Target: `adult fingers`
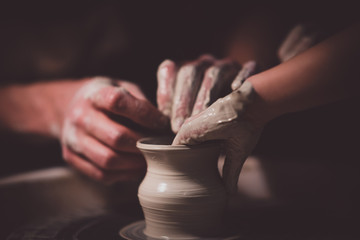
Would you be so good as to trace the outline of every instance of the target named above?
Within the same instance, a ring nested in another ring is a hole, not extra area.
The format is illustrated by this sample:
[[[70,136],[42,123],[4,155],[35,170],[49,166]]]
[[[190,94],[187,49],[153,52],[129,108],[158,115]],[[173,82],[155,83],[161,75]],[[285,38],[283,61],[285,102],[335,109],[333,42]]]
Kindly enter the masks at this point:
[[[131,82],[121,80],[117,80],[116,82],[118,87],[123,87],[129,91],[133,96],[139,99],[141,99],[146,100],[147,98],[146,97],[138,85]]]
[[[258,67],[255,61],[249,61],[245,63],[242,68],[237,75],[231,85],[232,90],[235,90],[239,88],[245,80],[256,73]]]
[[[137,153],[139,152],[136,146],[136,141],[142,137],[144,137],[140,134],[131,129],[112,120],[108,116],[102,112],[93,109],[88,111],[88,113],[80,116],[76,119],[75,124],[80,128],[87,132],[87,133],[106,145],[111,148],[118,151]]]
[[[157,99],[158,109],[165,115],[169,117],[171,117],[171,112],[172,104],[174,93],[176,80],[177,68],[176,64],[173,61],[169,60],[165,60],[159,65],[157,73],[157,81],[158,85],[157,90]]]
[[[247,157],[247,153],[243,152],[237,143],[234,143],[232,139],[227,140],[226,152],[226,156],[224,165],[223,170],[223,180],[226,188],[229,194],[235,194],[237,191],[237,185],[239,176],[243,165]]]
[[[83,132],[78,132],[77,139],[78,141],[76,147],[68,146],[73,150],[83,155],[99,168],[103,169],[112,170],[122,170],[139,169],[145,167],[145,162],[141,154],[130,153],[122,152],[117,152],[110,148],[104,145],[100,142],[93,138]]]
[[[177,133],[183,123],[184,123],[185,119],[191,115],[192,109],[199,89],[202,81],[205,70],[214,62],[214,58],[208,55],[206,55],[201,57],[197,60],[193,62],[188,63],[181,67],[177,75],[175,90],[173,100],[171,118],[171,125],[173,132]]]
[[[108,111],[113,113],[127,118],[145,127],[153,129],[153,128],[158,129],[163,128],[168,125],[168,118],[159,111],[148,101],[144,99],[140,99],[135,97],[122,86],[118,87],[109,86],[101,89],[92,95],[90,98],[94,106],[100,109]]]
[[[246,106],[254,95],[254,91],[250,82],[245,82],[242,87],[224,97],[217,100],[205,110],[198,114],[187,119],[180,129],[173,142],[173,144],[194,144],[198,142],[215,139],[226,139],[234,135],[237,129],[242,127],[246,129],[251,127],[252,123],[247,121],[242,117]]]
[[[238,117],[238,112],[233,108],[231,100],[233,100],[227,96],[219,99],[209,107],[200,113],[187,119],[180,129],[173,142],[174,145],[179,144],[194,144],[205,141],[209,140],[218,139],[226,139],[234,133],[233,127],[238,123],[235,121]]]
[[[104,172],[99,169],[89,162],[83,157],[81,157],[66,146],[63,146],[62,150],[63,154],[63,157],[66,162],[83,173],[92,178],[100,181],[105,180],[105,176]]]
[[[201,112],[211,105],[215,100],[226,95],[231,92],[230,84],[240,69],[240,65],[233,61],[229,59],[224,60],[216,61],[213,66],[209,67],[206,71],[199,91],[196,98],[192,112],[192,115],[195,115]]]
[[[145,170],[137,170],[115,171],[107,171],[99,168],[94,165],[90,162],[84,157],[76,153],[67,147],[65,145],[63,148],[63,156],[66,162],[73,167],[84,174],[91,178],[106,184],[111,184],[116,182],[121,181],[137,180],[144,176]]]

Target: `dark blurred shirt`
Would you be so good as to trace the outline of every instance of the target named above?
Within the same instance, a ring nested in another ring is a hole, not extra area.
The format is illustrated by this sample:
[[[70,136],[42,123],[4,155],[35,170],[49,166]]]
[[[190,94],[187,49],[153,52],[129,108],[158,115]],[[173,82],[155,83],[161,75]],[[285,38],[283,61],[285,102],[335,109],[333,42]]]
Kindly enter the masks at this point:
[[[344,2],[338,3],[315,1],[282,2],[276,1],[269,3],[262,1],[228,1],[224,2],[196,1],[130,1],[107,0],[94,2],[90,1],[10,1],[0,6],[0,84],[25,83],[38,81],[69,78],[73,79],[97,75],[103,75],[133,81],[140,84],[147,96],[155,103],[156,83],[156,69],[160,62],[167,58],[182,61],[196,58],[202,53],[210,53],[218,57],[226,57],[226,43],[241,21],[256,11],[270,12],[278,18],[277,24],[284,24],[283,29],[288,29],[300,22],[310,23],[326,37],[342,29],[358,18],[357,8]],[[357,146],[359,133],[358,101],[345,101],[303,112],[285,116],[270,123],[264,131],[263,137],[255,150],[256,154],[275,155],[318,156],[325,161],[335,161],[345,155],[347,160],[358,159]],[[16,135],[10,142],[8,136],[1,136],[3,158],[13,159],[17,157],[16,163],[28,158],[26,167],[53,164],[50,156],[57,156],[56,165],[61,162],[58,144],[52,144],[52,148],[35,148],[17,140]],[[42,164],[32,164],[31,161],[40,161]],[[2,168],[4,173],[9,173],[6,168]]]

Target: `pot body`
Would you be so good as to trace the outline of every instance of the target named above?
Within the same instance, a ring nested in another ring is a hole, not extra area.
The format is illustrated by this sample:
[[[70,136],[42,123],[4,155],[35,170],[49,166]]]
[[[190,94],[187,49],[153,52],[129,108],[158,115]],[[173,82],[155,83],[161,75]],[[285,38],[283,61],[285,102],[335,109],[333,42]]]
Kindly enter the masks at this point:
[[[217,163],[221,148],[221,142],[206,143],[192,147],[186,146],[176,146],[168,145],[172,142],[164,139],[152,138],[148,138],[139,141],[137,145],[145,157],[148,167],[146,175],[139,188],[138,195],[144,214],[146,225],[145,234],[150,237],[168,239],[194,239],[200,236],[205,236],[209,237],[217,235],[221,229],[221,225],[225,208],[227,203],[227,195],[217,168]]]

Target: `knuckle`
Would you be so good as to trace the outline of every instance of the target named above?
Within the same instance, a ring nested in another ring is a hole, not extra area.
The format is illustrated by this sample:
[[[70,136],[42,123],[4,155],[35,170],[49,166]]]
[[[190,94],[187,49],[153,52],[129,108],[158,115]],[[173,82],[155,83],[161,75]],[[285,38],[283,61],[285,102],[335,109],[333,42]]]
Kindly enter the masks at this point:
[[[214,66],[209,67],[205,72],[205,77],[212,78],[213,78],[217,75],[219,74],[220,70],[221,67],[219,66],[214,65]]]
[[[191,76],[194,71],[196,70],[196,66],[195,63],[190,63],[186,65],[182,68],[183,73],[185,77]]]
[[[106,151],[103,161],[101,163],[101,167],[105,169],[109,169],[113,168],[113,167],[115,164],[117,160],[117,155],[114,153],[110,151],[108,151],[107,153]]]
[[[191,74],[195,69],[195,65],[193,63],[189,63],[185,65],[180,68],[178,75],[178,80],[183,81],[187,80],[191,75]]]
[[[119,130],[115,131],[114,131],[113,136],[111,136],[111,141],[114,146],[120,145],[125,142],[126,142],[126,138],[127,138],[123,132]]]
[[[119,143],[123,141],[124,137],[124,133],[121,131],[115,131],[113,138],[113,139],[115,143]]]
[[[71,112],[71,116],[70,118],[72,123],[76,125],[77,126],[81,125],[83,122],[83,115],[84,117],[83,109],[79,107],[74,107],[76,108],[73,108]]]
[[[106,97],[107,97],[108,106],[110,110],[115,111],[123,111],[125,110],[127,105],[125,104],[124,103],[124,99],[125,95],[123,90],[122,91],[122,88],[111,91]]]

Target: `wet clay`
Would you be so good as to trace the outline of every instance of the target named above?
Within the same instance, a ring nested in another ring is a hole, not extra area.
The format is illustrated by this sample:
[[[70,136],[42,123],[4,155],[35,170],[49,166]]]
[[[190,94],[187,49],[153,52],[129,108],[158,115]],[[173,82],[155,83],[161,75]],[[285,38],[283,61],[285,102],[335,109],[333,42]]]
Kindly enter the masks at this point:
[[[202,80],[204,71],[212,64],[214,60],[211,56],[206,55],[198,61],[193,62],[185,65],[180,69],[177,76],[174,95],[172,104],[171,123],[172,131],[177,133],[179,129],[184,122],[187,117],[191,116],[192,110],[193,105],[196,99],[197,94],[201,85]]]
[[[192,147],[183,145],[171,146],[171,139],[148,138],[138,141],[137,146],[144,155],[148,165],[147,173],[139,188],[138,195],[144,214],[146,223],[145,234],[150,237],[165,239],[198,239],[201,237],[210,237],[215,236],[220,233],[224,213],[227,201],[227,196],[217,166],[218,158],[220,154],[221,147],[221,143],[215,142],[202,144]]]
[[[174,62],[170,60],[165,60],[159,65],[157,73],[157,81],[158,85],[157,92],[157,99],[158,109],[165,115],[169,117],[171,117],[172,104],[172,99],[173,99],[176,80],[177,68]]]
[[[232,90],[235,90],[239,88],[243,84],[245,80],[256,73],[257,69],[257,65],[255,61],[249,61],[245,63],[242,68],[237,75],[231,85]]]
[[[201,113],[188,119],[182,126],[171,145],[184,144],[193,144],[213,139],[225,139],[232,135],[231,133],[234,131],[233,127],[239,123],[238,120],[243,113],[246,105],[250,102],[254,91],[251,82],[245,82],[242,86],[225,97],[219,99],[207,109]]]
[[[104,77],[98,76],[100,77],[94,77],[91,82],[83,86],[75,95],[70,104],[74,104],[81,99],[89,99],[95,95],[100,89],[111,86],[112,84],[111,79]],[[79,146],[79,140],[77,134],[77,129],[78,127],[74,124],[68,118],[64,120],[63,133],[63,137],[62,142],[66,143],[66,145],[71,146],[72,149],[78,152],[84,151]],[[74,116],[81,116],[85,115],[82,108],[78,108],[73,111]]]
[[[230,89],[229,86],[238,72],[240,67],[237,63],[228,59],[224,59],[226,60],[216,61],[213,66],[209,67],[206,71],[199,91],[192,110],[192,115],[195,115],[201,112],[211,105],[217,98],[222,97],[230,93]]]
[[[235,193],[237,189],[237,182],[243,164],[255,146],[258,141],[262,131],[262,126],[256,124],[247,111],[247,108],[252,101],[256,93],[251,83],[245,81],[241,87],[225,97],[219,99],[202,113],[190,118],[185,122],[173,141],[173,145],[182,144],[197,144],[211,140],[221,139],[226,140],[226,158],[223,170],[223,180],[229,193]]]

